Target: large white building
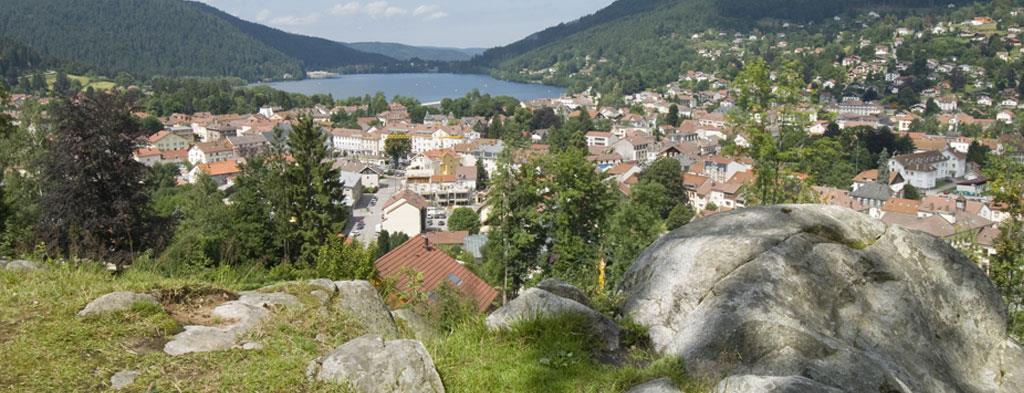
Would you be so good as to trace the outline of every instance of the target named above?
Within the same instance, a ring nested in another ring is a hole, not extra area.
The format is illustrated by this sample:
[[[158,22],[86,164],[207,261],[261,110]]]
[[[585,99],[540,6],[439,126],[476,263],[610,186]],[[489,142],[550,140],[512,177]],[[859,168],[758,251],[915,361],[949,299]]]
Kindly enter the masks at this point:
[[[890,169],[897,172],[910,184],[919,189],[931,189],[936,187],[939,181],[946,179],[950,180],[963,177],[966,171],[966,155],[947,149],[943,151],[929,151],[893,157],[889,163]]]

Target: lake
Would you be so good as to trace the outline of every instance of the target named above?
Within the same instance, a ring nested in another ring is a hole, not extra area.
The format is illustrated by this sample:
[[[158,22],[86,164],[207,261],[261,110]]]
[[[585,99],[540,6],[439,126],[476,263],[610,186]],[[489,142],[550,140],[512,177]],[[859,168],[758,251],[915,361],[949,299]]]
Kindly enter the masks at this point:
[[[565,89],[559,87],[535,84],[528,84],[503,81],[484,75],[432,73],[410,73],[408,74],[367,74],[345,75],[328,79],[313,79],[267,83],[268,86],[284,91],[309,95],[316,94],[331,94],[334,98],[339,99],[383,92],[389,100],[396,95],[415,98],[424,103],[437,102],[445,98],[459,98],[474,89],[493,96],[511,96],[523,101],[545,98],[556,98],[562,95]]]

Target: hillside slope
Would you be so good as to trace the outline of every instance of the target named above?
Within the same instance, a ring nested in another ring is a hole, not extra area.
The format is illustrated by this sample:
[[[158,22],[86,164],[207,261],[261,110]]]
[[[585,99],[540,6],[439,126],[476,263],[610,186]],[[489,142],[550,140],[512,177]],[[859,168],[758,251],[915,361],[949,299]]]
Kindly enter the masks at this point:
[[[354,70],[391,65],[396,61],[386,56],[355,50],[343,44],[324,39],[293,34],[242,20],[202,3],[178,0],[93,0],[88,2],[68,0],[7,0],[0,15],[0,36],[30,48],[51,66],[71,65],[76,72],[93,72],[112,76],[122,72],[144,77],[157,75],[174,76],[234,76],[249,80],[293,78],[302,77],[307,69]]]
[[[491,49],[473,61],[492,68],[498,76],[514,79],[524,79],[519,73],[523,70],[541,70],[558,65],[564,77],[588,66],[587,57],[607,63],[603,68],[612,70],[601,76],[616,81],[624,91],[633,91],[650,86],[650,81],[665,82],[674,80],[678,75],[680,63],[693,59],[695,54],[686,41],[690,34],[710,29],[746,31],[759,27],[764,19],[780,19],[798,22],[811,22],[852,11],[874,7],[892,9],[936,6],[935,0],[705,0],[619,0],[608,7],[576,21],[549,28],[507,46]],[[567,84],[567,78],[545,82]],[[942,4],[968,2],[963,0],[953,0]]]

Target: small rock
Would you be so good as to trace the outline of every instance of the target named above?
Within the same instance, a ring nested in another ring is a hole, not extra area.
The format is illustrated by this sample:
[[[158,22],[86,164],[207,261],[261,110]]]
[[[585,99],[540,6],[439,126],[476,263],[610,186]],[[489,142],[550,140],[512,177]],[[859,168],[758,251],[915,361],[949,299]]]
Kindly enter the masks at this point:
[[[422,344],[414,340],[398,340],[386,341],[378,336],[363,336],[350,341],[334,350],[323,359],[317,374],[317,380],[335,383],[348,383],[358,393],[390,393],[394,392],[413,393],[443,393],[445,390],[431,358]]]
[[[160,306],[156,298],[148,294],[141,294],[132,292],[122,291],[120,292],[115,292],[104,295],[92,301],[82,310],[77,315],[81,317],[92,316],[116,312],[126,311],[132,308],[132,306],[138,303],[143,303]]]
[[[425,340],[436,335],[433,327],[420,315],[411,309],[407,308],[391,311],[393,317],[398,325],[412,334],[415,339],[420,340]]]
[[[232,330],[206,326],[186,326],[184,332],[175,335],[173,339],[165,344],[164,348],[164,352],[173,356],[177,356],[192,353],[220,351],[227,350],[233,348],[237,339],[237,334]]]
[[[319,289],[314,289],[310,293],[313,297],[317,298],[321,305],[328,305],[331,299],[331,294],[323,290]]]
[[[630,389],[627,393],[682,393],[680,389],[668,378],[661,378],[638,385]]]
[[[393,318],[383,300],[372,285],[366,281],[339,281],[334,283],[338,289],[338,293],[335,303],[335,308],[347,314],[363,324],[366,333],[373,334],[388,338],[398,337],[398,330]]]
[[[621,330],[616,323],[607,317],[576,301],[558,296],[539,288],[531,288],[523,292],[520,296],[494,312],[486,318],[486,326],[492,330],[505,330],[520,322],[536,320],[540,318],[571,314],[577,314],[586,317],[590,324],[593,331],[605,342],[607,351],[616,351],[619,347],[619,338]]]
[[[242,349],[245,350],[259,350],[264,348],[264,345],[260,343],[254,342],[247,342],[242,345]]]
[[[257,307],[278,306],[286,308],[301,307],[301,302],[296,296],[289,294],[280,292],[270,293],[248,292],[243,294],[239,297],[238,301]]]
[[[8,262],[4,265],[4,269],[10,271],[28,271],[43,270],[37,263],[31,261],[23,260],[16,260]]]
[[[548,278],[541,281],[536,287],[544,290],[558,296],[575,301],[589,307],[591,306],[588,296],[581,290],[572,285],[558,279]]]
[[[812,380],[798,376],[766,376],[745,375],[729,377],[723,380],[716,386],[714,393],[843,393],[841,389],[825,386]]]
[[[133,384],[135,379],[142,373],[136,370],[125,370],[117,373],[113,375],[110,379],[111,389],[116,390],[121,390],[126,388]]]

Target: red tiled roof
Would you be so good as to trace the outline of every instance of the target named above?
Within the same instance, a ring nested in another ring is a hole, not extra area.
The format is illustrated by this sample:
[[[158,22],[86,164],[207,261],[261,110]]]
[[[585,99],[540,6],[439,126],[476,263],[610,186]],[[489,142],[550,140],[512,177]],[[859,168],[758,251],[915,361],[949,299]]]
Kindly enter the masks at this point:
[[[435,247],[423,235],[419,235],[393,250],[376,261],[375,265],[382,278],[399,280],[395,283],[401,290],[408,284],[409,278],[404,273],[408,268],[422,276],[422,285],[420,289],[430,293],[445,284],[451,285],[473,300],[480,312],[489,309],[499,293],[464,266],[460,264],[445,252]]]
[[[469,235],[468,231],[455,231],[453,232],[429,232],[424,235],[431,244],[442,245],[463,245],[465,238]]]

